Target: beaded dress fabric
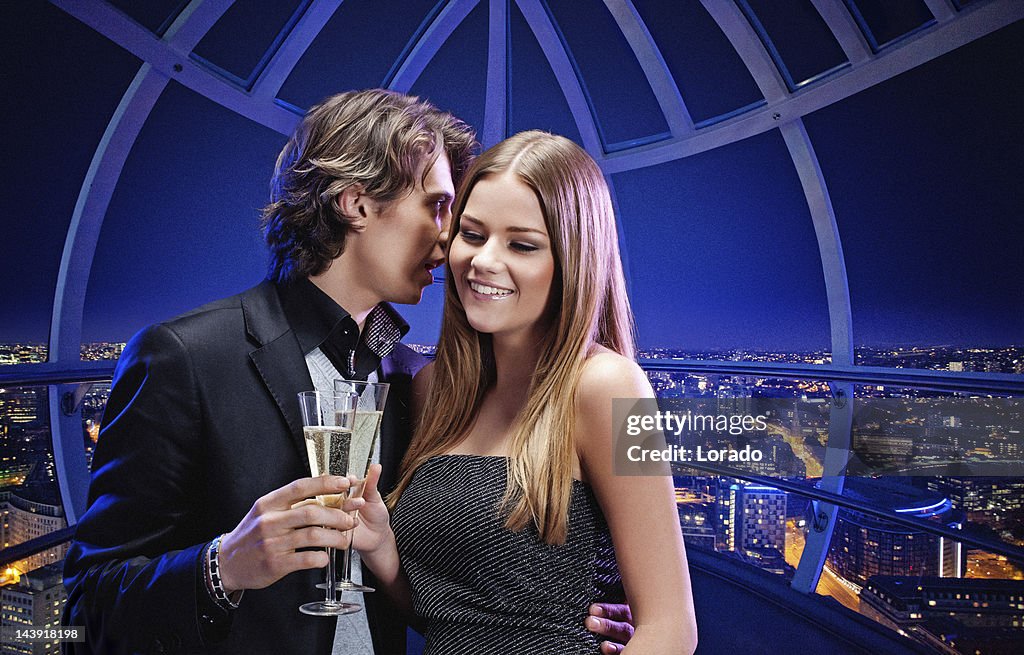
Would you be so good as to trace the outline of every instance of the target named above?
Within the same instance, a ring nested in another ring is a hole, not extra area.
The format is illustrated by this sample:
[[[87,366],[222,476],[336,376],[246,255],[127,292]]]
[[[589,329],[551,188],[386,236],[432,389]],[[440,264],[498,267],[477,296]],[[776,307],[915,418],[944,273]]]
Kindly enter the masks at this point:
[[[556,654],[598,653],[600,641],[583,626],[589,604],[597,600],[622,601],[622,588],[608,527],[590,487],[581,481],[573,481],[566,543],[556,546],[545,545],[534,526],[520,531],[507,530],[498,511],[506,487],[507,458],[470,455],[443,455],[431,458],[420,467],[394,509],[392,523],[403,567],[410,580],[415,612],[428,620],[426,655],[539,653]]]

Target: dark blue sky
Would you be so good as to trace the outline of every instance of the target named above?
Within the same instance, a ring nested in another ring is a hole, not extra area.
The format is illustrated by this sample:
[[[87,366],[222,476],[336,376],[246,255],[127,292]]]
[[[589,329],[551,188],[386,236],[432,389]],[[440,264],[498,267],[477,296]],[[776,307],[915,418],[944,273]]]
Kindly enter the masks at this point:
[[[951,343],[966,345],[1024,343],[1024,259],[1018,223],[1024,197],[1015,178],[1024,167],[1024,26],[1019,23],[805,118],[834,204],[848,267],[856,344]],[[818,349],[829,345],[824,286],[813,228],[795,171],[778,132],[770,132],[698,156],[613,176],[642,345],[693,348]],[[255,223],[283,137],[172,83],[163,94],[129,157],[106,217],[89,283],[83,331],[85,340],[122,340],[144,325],[259,282],[266,262]],[[20,3],[0,19],[6,60],[4,112],[3,237],[0,241],[0,341],[45,341],[61,250],[79,188],[104,127],[140,62],[47,3]],[[346,2],[282,89],[281,98],[304,106],[333,90],[379,84],[433,2],[413,2],[388,34],[370,29],[376,15],[368,0]],[[648,19],[695,118],[702,120],[759,99],[750,79],[699,7],[693,16],[666,14],[669,3],[644,0],[637,8]],[[608,14],[595,1],[586,23],[563,30],[591,93],[606,143],[662,132],[666,128],[622,40],[610,30]],[[412,88],[479,127],[483,121],[487,5],[481,2]],[[579,139],[568,108],[532,34],[512,4],[509,129],[542,127]],[[401,308],[415,326],[409,341],[432,342],[436,336],[440,293],[433,288],[419,308]],[[258,47],[231,59],[228,37],[216,36],[199,50],[241,77],[258,59]],[[354,34],[368,42],[350,58],[333,57]],[[666,40],[675,21],[685,25],[687,39]],[[806,55],[792,60],[796,71],[815,72]],[[568,15],[566,2],[550,3],[556,20]],[[835,55],[823,41],[822,63]],[[253,20],[242,12],[231,21]]]

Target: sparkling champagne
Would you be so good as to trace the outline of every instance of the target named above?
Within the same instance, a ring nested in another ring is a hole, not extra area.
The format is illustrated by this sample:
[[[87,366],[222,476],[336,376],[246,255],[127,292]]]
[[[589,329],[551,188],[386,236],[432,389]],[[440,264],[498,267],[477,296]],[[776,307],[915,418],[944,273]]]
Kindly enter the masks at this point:
[[[313,476],[328,475],[347,476],[350,472],[353,430],[331,426],[306,426],[303,430],[311,473]],[[319,503],[329,507],[340,507],[343,499],[342,493],[316,496]]]
[[[351,449],[351,473],[364,479],[368,471],[379,434],[383,412],[376,410],[356,410]]]

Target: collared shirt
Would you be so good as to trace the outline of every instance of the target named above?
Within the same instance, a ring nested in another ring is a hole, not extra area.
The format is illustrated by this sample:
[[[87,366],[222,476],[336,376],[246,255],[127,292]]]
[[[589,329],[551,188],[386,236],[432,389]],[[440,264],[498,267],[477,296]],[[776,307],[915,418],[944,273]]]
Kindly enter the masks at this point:
[[[306,278],[277,286],[287,321],[297,338],[305,356],[319,347],[339,372],[348,379],[364,379],[379,367],[381,360],[391,353],[402,336],[408,332],[409,326],[388,303],[380,303],[368,313],[361,335],[355,320],[329,296]]]
[[[362,333],[350,314],[309,280],[305,279],[278,285],[278,291],[286,318],[298,340],[315,388],[321,391],[333,391],[333,380],[340,377],[376,381],[378,368],[382,360],[391,352],[410,327],[388,303],[380,303],[369,312]],[[365,611],[338,617],[332,655],[373,655],[373,646],[366,615]],[[360,559],[357,552],[352,552],[351,578],[359,584],[362,580]],[[379,463],[379,441],[372,458]]]
[[[332,655],[375,655],[373,643],[366,612],[362,611],[338,616],[332,650]],[[343,377],[319,347],[304,356],[315,390],[328,393],[334,390],[334,380]],[[358,551],[352,550],[351,555],[351,579],[358,584],[362,584],[361,559]],[[365,601],[362,593],[348,591],[345,600],[355,602],[365,607]],[[377,440],[371,459],[372,463],[380,463],[380,441]],[[369,382],[378,382],[377,371],[372,371],[367,378]]]

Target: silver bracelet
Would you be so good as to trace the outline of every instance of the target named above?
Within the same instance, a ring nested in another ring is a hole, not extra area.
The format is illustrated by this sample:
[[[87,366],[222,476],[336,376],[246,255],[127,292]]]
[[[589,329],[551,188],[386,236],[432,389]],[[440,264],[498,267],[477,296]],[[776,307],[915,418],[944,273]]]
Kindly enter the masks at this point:
[[[204,571],[208,589],[215,603],[222,609],[229,611],[238,608],[241,597],[240,591],[233,600],[225,590],[220,573],[219,553],[221,540],[224,535],[218,535],[209,545],[206,550],[206,556],[204,560]]]

